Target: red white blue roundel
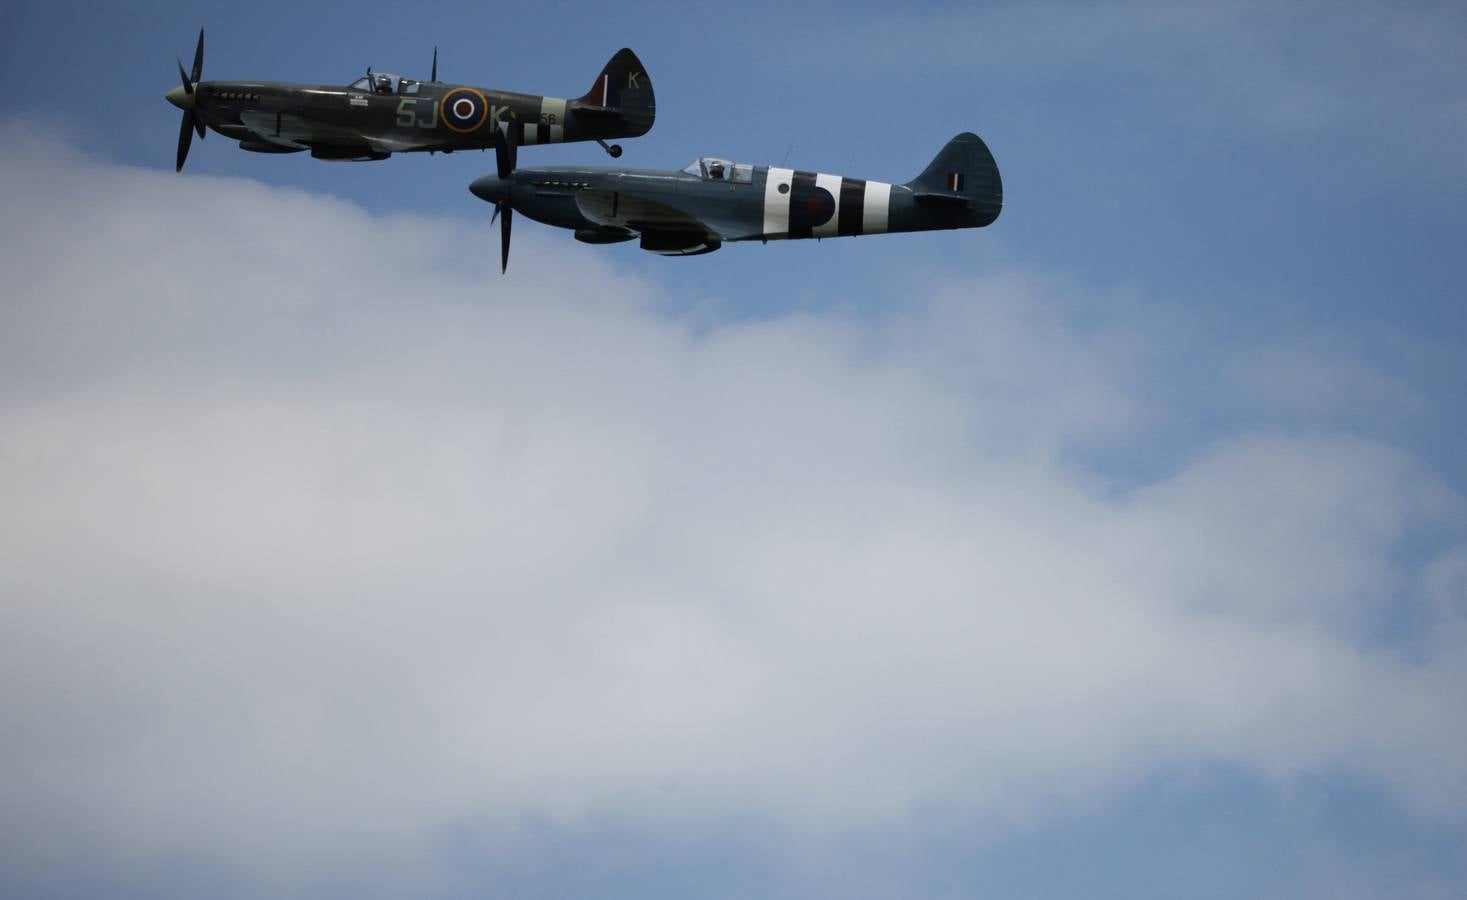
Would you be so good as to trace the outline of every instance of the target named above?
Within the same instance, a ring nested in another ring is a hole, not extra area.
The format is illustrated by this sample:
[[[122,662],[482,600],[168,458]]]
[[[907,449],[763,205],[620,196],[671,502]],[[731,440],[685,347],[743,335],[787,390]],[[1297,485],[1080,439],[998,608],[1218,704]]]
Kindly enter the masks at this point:
[[[441,115],[445,124],[450,130],[460,133],[468,133],[479,129],[488,118],[489,106],[484,95],[476,89],[460,87],[452,90],[445,94],[441,102]]]

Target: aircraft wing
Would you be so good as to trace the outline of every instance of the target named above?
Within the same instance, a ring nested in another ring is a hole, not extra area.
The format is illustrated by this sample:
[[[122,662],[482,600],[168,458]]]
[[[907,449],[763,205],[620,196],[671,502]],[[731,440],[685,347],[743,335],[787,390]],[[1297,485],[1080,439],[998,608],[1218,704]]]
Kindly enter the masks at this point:
[[[624,192],[593,189],[577,191],[576,200],[581,213],[588,219],[605,228],[644,232],[675,232],[701,236],[720,242],[722,237],[702,221],[678,209],[656,201]]]
[[[348,128],[326,124],[290,114],[280,114],[261,111],[241,112],[241,120],[260,140],[294,149],[335,148],[380,153],[387,153],[409,149],[409,145],[390,140],[366,138],[358,132]]]

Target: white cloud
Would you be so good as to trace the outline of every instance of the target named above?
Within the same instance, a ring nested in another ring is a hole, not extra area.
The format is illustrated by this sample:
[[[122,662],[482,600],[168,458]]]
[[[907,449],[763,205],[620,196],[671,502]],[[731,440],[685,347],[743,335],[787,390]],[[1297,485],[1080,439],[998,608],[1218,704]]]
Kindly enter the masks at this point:
[[[11,282],[0,312],[0,744],[0,822],[9,866],[57,864],[79,833],[120,864],[194,852],[232,865],[412,854],[462,822],[512,830],[522,815],[573,823],[599,817],[676,830],[732,815],[815,836],[935,814],[963,820],[1039,817],[1177,762],[1222,761],[1282,779],[1340,770],[1379,780],[1414,809],[1458,820],[1467,809],[1458,694],[1467,657],[1460,621],[1460,553],[1419,572],[1397,552],[1416,532],[1459,518],[1455,497],[1405,449],[1338,432],[1217,434],[1176,471],[1122,492],[1066,455],[1096,440],[1145,441],[1154,373],[1128,351],[1144,338],[1122,322],[1098,336],[1068,326],[1061,299],[1019,277],[945,282],[882,327],[832,314],[690,329],[671,298],[615,269],[616,254],[521,227],[510,278],[499,279],[483,224],[372,215],[341,202],[241,181],[157,174],[85,162],[11,130],[19,161],[3,170],[0,258]],[[1371,633],[1372,616],[1420,597],[1439,608],[1424,654],[1400,652]]]

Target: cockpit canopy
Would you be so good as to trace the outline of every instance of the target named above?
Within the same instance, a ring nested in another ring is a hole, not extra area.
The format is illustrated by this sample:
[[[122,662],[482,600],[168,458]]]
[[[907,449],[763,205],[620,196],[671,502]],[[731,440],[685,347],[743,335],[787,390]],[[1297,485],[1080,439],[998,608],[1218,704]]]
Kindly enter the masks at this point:
[[[391,73],[371,73],[356,80],[349,86],[350,90],[366,93],[371,93],[388,95],[395,94],[417,94],[420,87],[420,82]]]
[[[682,169],[685,173],[702,178],[704,180],[731,183],[752,183],[753,165],[735,164],[725,159],[710,157],[702,157]]]

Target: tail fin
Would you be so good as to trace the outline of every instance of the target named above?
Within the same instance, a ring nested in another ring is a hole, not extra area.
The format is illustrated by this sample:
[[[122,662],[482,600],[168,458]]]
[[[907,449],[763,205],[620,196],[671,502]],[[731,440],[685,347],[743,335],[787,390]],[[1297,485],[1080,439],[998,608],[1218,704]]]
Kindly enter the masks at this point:
[[[976,134],[964,132],[951,139],[918,177],[907,184],[918,200],[965,202],[976,216],[978,226],[991,224],[999,215],[1003,201],[1002,183],[996,163],[986,144]]]
[[[651,80],[640,60],[632,50],[624,47],[611,58],[596,79],[588,93],[572,102],[573,108],[581,114],[617,116],[626,128],[618,130],[624,136],[631,137],[640,136],[650,130],[655,119],[655,97]]]

